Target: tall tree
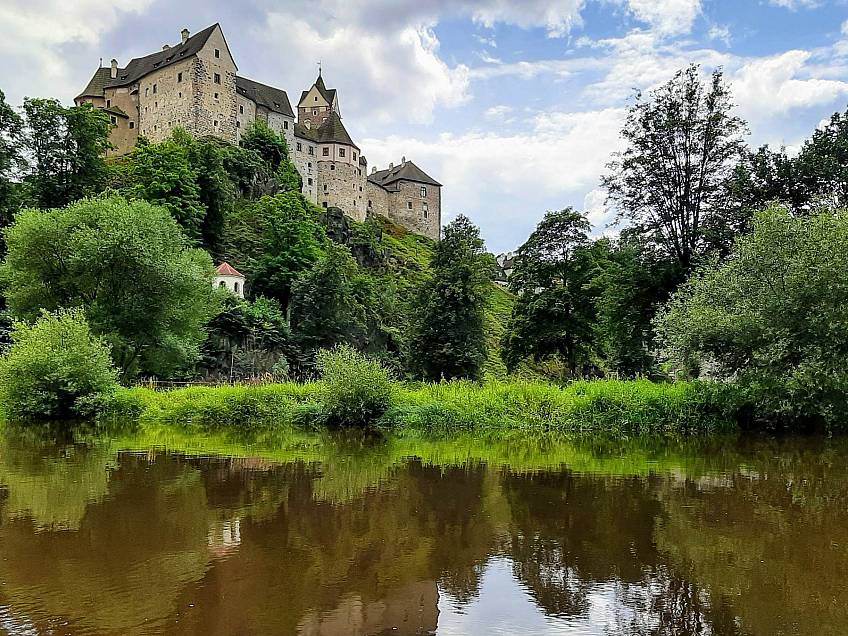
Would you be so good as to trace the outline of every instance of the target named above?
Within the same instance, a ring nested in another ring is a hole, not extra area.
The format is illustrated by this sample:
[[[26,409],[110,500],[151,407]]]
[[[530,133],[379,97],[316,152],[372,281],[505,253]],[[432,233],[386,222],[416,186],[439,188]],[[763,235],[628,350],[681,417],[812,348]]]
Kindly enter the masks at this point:
[[[4,93],[0,89],[0,227],[5,227],[9,223],[14,212],[17,208],[17,189],[14,182],[15,176],[24,163],[21,153],[21,136],[23,123],[20,117],[11,106],[6,103]]]
[[[588,236],[591,227],[584,215],[570,208],[555,212],[548,212],[528,239],[517,251],[510,287],[517,297],[509,323],[502,339],[501,355],[511,372],[524,359],[531,356],[538,359],[544,359],[556,354],[567,364],[570,374],[575,376],[578,356],[590,353],[593,339],[594,293],[590,285],[594,267]]]
[[[465,215],[460,215],[445,227],[442,238],[436,246],[430,264],[432,275],[421,287],[413,309],[413,335],[411,343],[411,359],[415,371],[426,380],[465,378],[476,380],[481,379],[483,364],[487,356],[484,333],[484,316],[485,304],[491,289],[491,279],[494,273],[494,260],[485,250],[485,245],[477,229]]]
[[[110,345],[115,362],[125,375],[140,372],[163,376],[190,364],[197,358],[204,335],[203,327],[215,311],[217,303],[211,287],[212,263],[207,253],[190,247],[179,227],[166,210],[142,201],[130,202],[118,197],[83,200],[64,208],[42,211],[31,209],[23,210],[5,231],[8,253],[2,269],[10,309],[17,318],[34,320],[42,309],[82,308],[94,333],[103,336]]]
[[[679,261],[685,270],[689,270],[704,248],[704,223],[721,208],[722,187],[743,147],[742,135],[745,131],[745,122],[730,114],[732,106],[730,92],[721,71],[714,71],[708,81],[701,82],[696,64],[678,72],[668,83],[645,96],[638,91],[622,132],[628,147],[609,164],[610,174],[602,179],[610,201],[616,205],[620,220],[630,221],[638,232],[661,247],[670,257]]]
[[[29,177],[34,201],[41,208],[61,207],[100,190],[106,173],[103,155],[111,145],[107,139],[112,126],[106,113],[88,103],[72,107],[64,107],[55,99],[25,99],[23,108],[26,118],[24,141],[26,153],[33,159],[32,173]]]
[[[799,197],[795,202],[797,207],[807,207],[811,205],[822,204],[837,208],[848,208],[848,110],[844,113],[834,113],[826,125],[816,129],[811,138],[806,141],[795,161],[796,174],[799,190]]]
[[[355,294],[356,263],[346,246],[329,243],[324,254],[312,267],[298,278],[291,289],[290,317],[291,333],[302,354],[300,362],[301,373],[309,374],[313,369],[315,355],[318,349],[329,349],[339,344],[361,345],[365,335],[365,313]]]

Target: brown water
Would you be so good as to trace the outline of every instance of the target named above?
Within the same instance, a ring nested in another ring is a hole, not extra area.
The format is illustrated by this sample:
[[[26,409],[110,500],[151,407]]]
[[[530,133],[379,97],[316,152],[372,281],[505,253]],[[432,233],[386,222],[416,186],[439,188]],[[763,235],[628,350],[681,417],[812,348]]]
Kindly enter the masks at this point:
[[[823,439],[697,439],[617,442],[544,438],[487,440],[371,439],[289,435],[245,446],[225,439],[192,438],[161,431],[141,437],[60,445],[7,434],[0,442],[0,634],[201,634],[205,635],[522,634],[801,634],[811,636],[848,633],[848,442]]]

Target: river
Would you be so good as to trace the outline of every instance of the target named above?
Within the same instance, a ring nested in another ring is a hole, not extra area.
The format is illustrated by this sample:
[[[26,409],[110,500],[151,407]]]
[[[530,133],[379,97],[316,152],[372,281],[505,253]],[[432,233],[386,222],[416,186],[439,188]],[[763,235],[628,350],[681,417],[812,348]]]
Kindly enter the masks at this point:
[[[715,437],[613,440],[547,436],[437,439],[331,434],[286,433],[253,440],[180,433],[164,428],[140,434],[78,437],[61,441],[9,430],[0,439],[0,634],[147,634],[351,636],[387,634],[608,635],[831,635],[848,633],[848,440],[813,437]]]

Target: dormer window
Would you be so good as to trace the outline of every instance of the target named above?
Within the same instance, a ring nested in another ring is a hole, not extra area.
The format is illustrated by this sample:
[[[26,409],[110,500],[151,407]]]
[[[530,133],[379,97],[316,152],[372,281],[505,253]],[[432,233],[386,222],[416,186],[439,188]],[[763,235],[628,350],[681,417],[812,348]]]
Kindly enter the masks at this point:
[[[281,105],[277,102],[274,102],[274,106],[277,108],[281,107],[279,106]]]
[[[154,65],[154,67],[158,67],[161,63],[162,62],[155,62]]]

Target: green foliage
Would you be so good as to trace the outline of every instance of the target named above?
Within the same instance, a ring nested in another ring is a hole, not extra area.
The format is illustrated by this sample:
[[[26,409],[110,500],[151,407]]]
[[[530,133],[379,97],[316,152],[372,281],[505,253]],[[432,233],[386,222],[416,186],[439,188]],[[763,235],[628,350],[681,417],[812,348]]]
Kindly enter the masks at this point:
[[[465,216],[461,215],[444,228],[442,240],[437,243],[431,261],[431,277],[422,283],[413,308],[411,350],[411,364],[418,375],[426,380],[465,378],[477,380],[481,378],[483,365],[486,359],[486,347],[484,329],[484,313],[494,271],[494,260],[487,254],[478,229]]]
[[[321,397],[325,416],[332,422],[347,425],[367,425],[383,415],[391,405],[394,385],[388,371],[377,361],[366,357],[348,345],[340,345],[330,350],[323,350],[318,353],[317,359],[322,381]]]
[[[232,379],[264,378],[285,379],[288,369],[288,358],[292,356],[289,338],[289,328],[278,302],[260,297],[253,302],[242,301],[229,294],[221,311],[207,325],[207,339],[202,348],[201,374],[207,378]]]
[[[777,206],[756,214],[753,233],[738,240],[728,261],[709,266],[685,285],[658,319],[658,328],[671,358],[682,363],[691,360],[716,367],[714,372],[750,387],[752,400],[759,401],[760,414],[783,418],[810,418],[834,424],[843,422],[847,412],[844,387],[848,385],[848,320],[844,311],[848,301],[848,284],[843,272],[848,253],[848,225],[844,213],[826,209],[807,217],[793,217]]]
[[[17,172],[24,164],[22,142],[23,121],[11,106],[6,103],[4,93],[0,89],[0,227],[4,227],[10,223],[13,213],[17,210],[19,189],[13,180]]]
[[[834,113],[827,125],[817,128],[810,139],[805,142],[794,163],[796,188],[793,202],[796,208],[805,208],[809,206],[825,205],[843,209],[848,207],[848,110],[844,113]]]
[[[177,224],[164,209],[139,201],[130,203],[119,197],[83,200],[65,208],[47,211],[23,210],[5,232],[8,252],[2,271],[7,288],[6,293],[12,314],[22,319],[35,320],[41,309],[82,308],[94,333],[104,336],[112,348],[113,359],[125,375],[139,372],[165,376],[195,361],[204,335],[203,326],[214,313],[217,305],[211,286],[212,266],[208,255],[201,250],[191,249]]]
[[[138,143],[129,155],[112,166],[118,174],[113,179],[119,192],[132,199],[140,199],[165,208],[180,224],[189,238],[198,242],[201,237],[201,225],[206,213],[200,199],[200,188],[198,184],[198,173],[190,164],[188,147],[172,139],[154,144]],[[178,139],[180,131],[174,131]]]
[[[611,174],[602,179],[610,199],[618,207],[620,219],[630,220],[634,230],[688,270],[704,251],[704,225],[719,208],[723,193],[722,188],[743,148],[741,136],[745,129],[745,122],[730,114],[733,103],[721,71],[715,70],[707,83],[700,80],[697,65],[691,65],[646,97],[637,91],[634,105],[630,108],[622,134],[629,146],[608,165]]]
[[[303,195],[297,192],[289,192],[271,197],[264,197],[252,205],[252,211],[261,229],[261,237],[257,246],[258,257],[252,277],[251,290],[254,295],[261,295],[278,300],[285,311],[291,301],[292,287],[299,276],[310,269],[323,254],[324,231],[312,218],[312,208]]]
[[[595,308],[594,301],[596,293],[590,284],[595,266],[588,238],[590,225],[584,216],[570,208],[557,212],[548,212],[524,244],[518,249],[510,282],[511,290],[517,297],[508,326],[502,340],[502,356],[511,372],[525,358],[545,359],[557,354],[565,361],[572,377],[576,373],[578,357],[587,362],[593,349]]]
[[[0,401],[7,417],[24,420],[43,419],[62,419],[89,415],[100,397],[112,393],[117,386],[115,370],[111,363],[108,347],[101,338],[93,336],[81,310],[60,310],[54,313],[43,311],[33,324],[16,321],[12,335],[12,345],[0,358]]]
[[[72,107],[64,107],[55,99],[25,99],[23,109],[25,113],[24,152],[33,161],[32,174],[28,177],[34,204],[42,208],[60,207],[99,191],[105,174],[104,152],[111,147],[107,139],[112,126],[106,112],[87,103]]]
[[[290,323],[294,339],[304,357],[301,363],[303,372],[308,373],[312,358],[319,349],[330,349],[339,344],[362,343],[365,332],[365,311],[354,293],[358,267],[346,247],[329,243],[325,253],[310,270],[301,275],[293,285],[290,312]]]
[[[279,166],[281,162],[288,157],[288,151],[286,141],[269,128],[266,123],[259,119],[254,119],[252,125],[248,126],[241,139],[240,144],[243,148],[257,152],[262,159],[274,170]]]

